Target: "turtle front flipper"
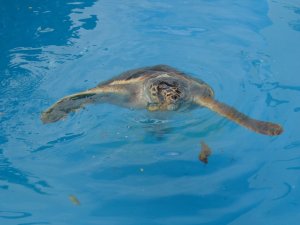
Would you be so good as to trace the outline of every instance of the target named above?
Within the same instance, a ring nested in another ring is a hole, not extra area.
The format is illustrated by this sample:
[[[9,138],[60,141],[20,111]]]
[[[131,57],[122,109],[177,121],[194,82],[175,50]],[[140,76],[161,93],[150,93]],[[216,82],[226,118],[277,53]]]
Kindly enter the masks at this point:
[[[194,102],[202,106],[206,107],[235,122],[251,130],[261,134],[268,135],[272,136],[279,135],[283,132],[283,128],[278,124],[256,120],[251,118],[244,114],[236,110],[236,109],[225,104],[217,101],[210,97],[195,97]]]
[[[46,110],[41,114],[41,120],[45,123],[52,123],[60,120],[66,118],[69,113],[74,112],[82,108],[88,104],[100,102],[107,100],[108,101],[113,96],[115,97],[119,95],[120,96],[127,94],[126,90],[120,87],[113,86],[101,86],[103,87],[98,87],[82,92],[67,96],[61,99],[54,104]]]

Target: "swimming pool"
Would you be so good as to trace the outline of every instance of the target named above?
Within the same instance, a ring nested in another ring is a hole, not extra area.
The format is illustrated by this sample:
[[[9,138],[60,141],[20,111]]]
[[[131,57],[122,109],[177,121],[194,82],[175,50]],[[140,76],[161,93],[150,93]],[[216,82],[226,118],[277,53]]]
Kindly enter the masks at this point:
[[[156,1],[152,0],[112,1],[91,0],[83,1],[32,1],[2,0],[0,12],[0,170],[0,224],[54,224],[153,225],[248,224],[297,225],[300,218],[299,209],[299,182],[300,144],[299,120],[300,63],[300,4],[297,0],[279,1],[248,0],[244,1],[205,0],[195,1]],[[285,131],[282,135],[274,137],[260,135],[243,128],[204,108],[176,114],[164,114],[158,117],[143,110],[133,110],[106,104],[92,105],[61,122],[43,125],[39,114],[61,97],[90,88],[126,70],[156,64],[168,64],[205,81],[213,88],[217,99],[233,106],[254,118],[277,122],[283,125]],[[213,151],[207,166],[199,161],[200,141],[205,141]]]

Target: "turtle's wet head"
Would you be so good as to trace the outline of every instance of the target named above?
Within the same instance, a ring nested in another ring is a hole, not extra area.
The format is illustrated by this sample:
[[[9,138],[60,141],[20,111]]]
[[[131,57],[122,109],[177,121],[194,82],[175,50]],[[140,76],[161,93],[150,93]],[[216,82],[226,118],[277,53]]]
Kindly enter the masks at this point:
[[[164,103],[166,106],[166,110],[170,111],[174,111],[178,109],[180,105],[181,101],[180,99],[181,97],[181,91],[176,87],[172,87],[161,91],[162,97],[163,95]]]
[[[178,109],[179,108],[182,101],[184,95],[184,91],[181,87],[177,80],[173,79],[164,79],[160,78],[155,80],[150,84],[148,88],[149,96],[152,102],[158,105],[159,105],[159,109],[163,111],[174,111]]]

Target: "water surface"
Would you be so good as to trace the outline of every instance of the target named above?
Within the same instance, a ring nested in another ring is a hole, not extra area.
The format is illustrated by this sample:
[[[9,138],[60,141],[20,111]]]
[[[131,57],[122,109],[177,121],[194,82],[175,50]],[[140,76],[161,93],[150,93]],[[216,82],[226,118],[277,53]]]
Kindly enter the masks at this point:
[[[70,0],[54,1],[10,1],[0,0],[0,50],[0,224],[42,224],[65,225],[73,224],[134,225],[191,225],[248,224],[297,225],[299,220],[300,122],[299,118],[300,64],[300,4],[297,0],[279,1],[248,0],[244,1],[205,0],[197,1],[152,1],[148,0],[118,1],[87,0],[82,2]],[[39,118],[41,111],[63,96],[89,88],[126,70],[156,64],[168,64],[205,81],[213,87],[217,99],[234,106],[251,117],[280,123],[284,126],[285,132],[279,137],[268,137],[246,130],[206,109],[199,109],[185,113],[165,115],[157,118],[146,112],[120,108],[108,104],[90,106],[59,123],[43,125]],[[206,166],[198,160],[200,144],[203,140],[214,150]],[[75,196],[81,205],[70,201],[70,196]]]

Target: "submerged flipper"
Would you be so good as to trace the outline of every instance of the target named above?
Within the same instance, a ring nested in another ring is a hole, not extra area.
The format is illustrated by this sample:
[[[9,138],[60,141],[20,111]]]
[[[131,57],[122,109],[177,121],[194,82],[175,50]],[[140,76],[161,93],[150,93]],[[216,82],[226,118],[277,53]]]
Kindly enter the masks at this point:
[[[202,106],[204,106],[210,109],[231,120],[251,130],[261,134],[273,136],[281,134],[283,132],[283,128],[279,125],[274,123],[261,121],[253,119],[242,113],[236,110],[236,109],[225,104],[217,101],[210,97],[196,97],[195,100],[196,103]]]
[[[50,123],[58,121],[66,117],[70,112],[74,112],[82,108],[87,104],[99,102],[105,97],[109,97],[112,95],[119,95],[126,94],[126,91],[121,88],[106,86],[102,86],[104,87],[99,87],[82,92],[67,96],[61,99],[54,104],[46,110],[41,114],[41,120],[45,123]]]

